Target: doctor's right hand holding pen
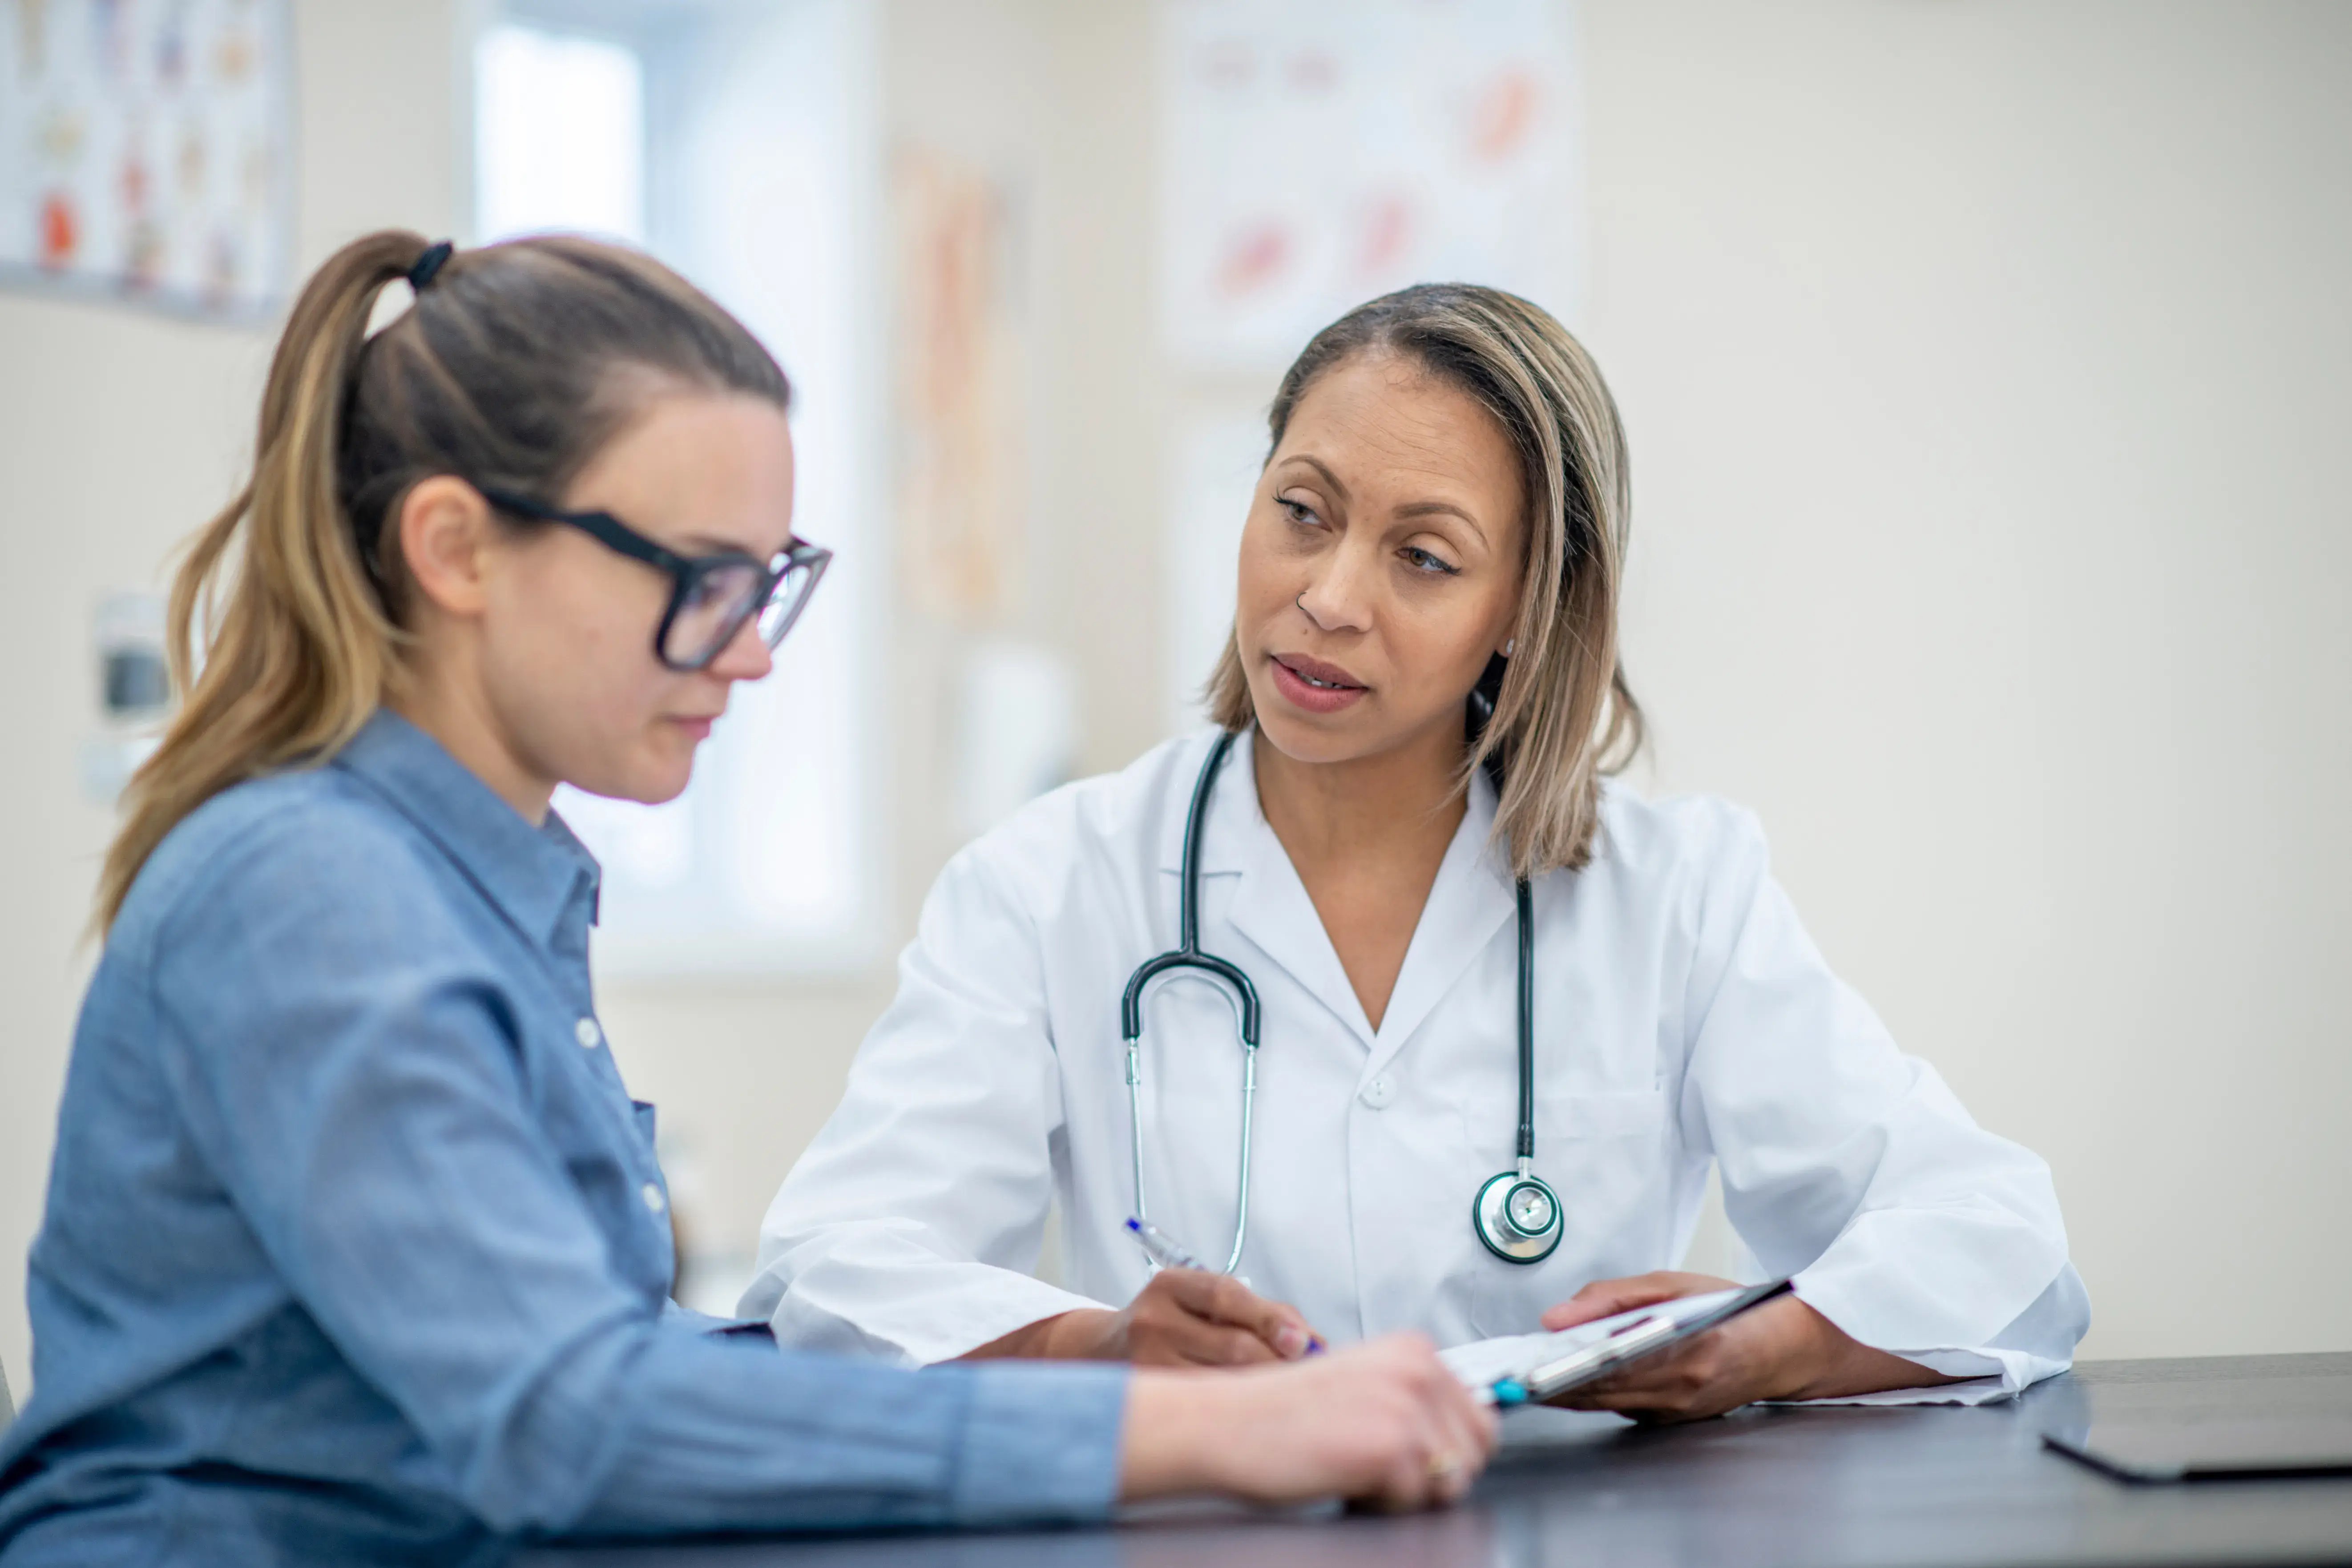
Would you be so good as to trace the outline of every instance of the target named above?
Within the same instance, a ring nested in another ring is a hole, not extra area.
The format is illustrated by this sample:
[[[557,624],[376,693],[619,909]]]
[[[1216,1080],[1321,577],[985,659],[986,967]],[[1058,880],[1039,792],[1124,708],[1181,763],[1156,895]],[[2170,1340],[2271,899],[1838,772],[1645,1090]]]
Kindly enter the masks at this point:
[[[1433,1342],[1420,1334],[1391,1335],[1330,1355],[1294,1307],[1259,1298],[1241,1279],[1213,1270],[1152,1224],[1132,1217],[1126,1226],[1156,1270],[1123,1310],[1078,1309],[1027,1325],[961,1358],[1045,1357],[1131,1361],[1144,1366],[1236,1369],[1232,1376],[1199,1379],[1139,1372],[1130,1388],[1126,1422],[1121,1495],[1131,1500],[1211,1490],[1277,1504],[1337,1495],[1360,1504],[1396,1510],[1448,1504],[1465,1493],[1495,1451],[1499,1429],[1493,1411],[1481,1405],[1437,1356]]]
[[[1194,1477],[1177,1489],[1220,1489],[1270,1503],[1337,1494],[1353,1501],[1394,1510],[1452,1503],[1466,1489],[1496,1448],[1499,1425],[1446,1368],[1425,1335],[1389,1336],[1301,1367],[1255,1366],[1231,1377],[1198,1380],[1139,1375],[1130,1395],[1126,1479],[1130,1489],[1153,1470],[1144,1430],[1167,1434],[1214,1472]],[[1200,1366],[1203,1351],[1247,1362],[1318,1356],[1328,1347],[1306,1329],[1294,1308],[1259,1299],[1240,1280],[1214,1271],[1149,1221],[1130,1216],[1126,1226],[1157,1270],[1127,1312],[1126,1343],[1137,1343],[1139,1322],[1154,1348],[1192,1351],[1181,1363]]]
[[[1150,1365],[1227,1367],[1297,1359],[1322,1352],[1326,1345],[1294,1306],[1259,1297],[1241,1279],[1212,1270],[1149,1222],[1130,1218],[1127,1226],[1157,1270],[1124,1310],[1075,1310],[1034,1322],[966,1353],[963,1359],[1024,1358],[1111,1360]]]

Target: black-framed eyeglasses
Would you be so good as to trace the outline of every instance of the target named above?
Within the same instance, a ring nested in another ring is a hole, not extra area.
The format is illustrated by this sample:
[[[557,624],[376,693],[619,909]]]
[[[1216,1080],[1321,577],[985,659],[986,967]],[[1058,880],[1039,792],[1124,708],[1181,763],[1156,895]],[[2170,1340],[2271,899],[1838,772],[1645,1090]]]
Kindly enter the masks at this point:
[[[669,551],[604,511],[569,512],[517,493],[482,487],[480,492],[493,506],[525,517],[577,527],[614,551],[665,572],[672,580],[672,593],[654,637],[654,651],[665,666],[684,673],[706,668],[755,616],[762,641],[772,651],[791,629],[833,557],[830,549],[799,541],[766,563],[742,551],[688,557]]]

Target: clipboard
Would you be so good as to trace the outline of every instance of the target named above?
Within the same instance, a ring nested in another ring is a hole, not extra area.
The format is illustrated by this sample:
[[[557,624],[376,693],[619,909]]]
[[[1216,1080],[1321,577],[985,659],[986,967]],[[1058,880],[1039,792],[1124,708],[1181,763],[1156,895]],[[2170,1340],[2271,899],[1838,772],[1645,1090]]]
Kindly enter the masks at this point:
[[[1706,1299],[1685,1299],[1638,1309],[1554,1335],[1536,1337],[1561,1342],[1556,1346],[1530,1345],[1531,1360],[1488,1385],[1497,1404],[1541,1402],[1601,1378],[1703,1334],[1740,1314],[1790,1291],[1790,1281],[1785,1278]],[[1708,1304],[1690,1310],[1698,1300]]]

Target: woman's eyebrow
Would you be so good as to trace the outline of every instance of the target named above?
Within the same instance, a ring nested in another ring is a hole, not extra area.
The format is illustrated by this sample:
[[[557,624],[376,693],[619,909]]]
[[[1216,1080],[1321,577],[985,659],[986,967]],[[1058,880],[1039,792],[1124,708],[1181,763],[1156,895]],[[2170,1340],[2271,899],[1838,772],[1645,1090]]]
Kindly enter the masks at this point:
[[[1303,463],[1315,469],[1336,499],[1344,504],[1349,500],[1347,488],[1331,468],[1320,459],[1309,454],[1293,454],[1283,461]]]
[[[1484,524],[1473,514],[1462,507],[1449,501],[1432,500],[1404,504],[1396,508],[1392,515],[1402,521],[1437,515],[1452,516],[1465,522],[1477,537],[1482,545],[1489,543]]]
[[[685,537],[677,545],[678,552],[690,556],[720,555],[746,555],[764,560],[783,553],[801,542],[797,533],[788,534],[782,544],[763,553],[755,547],[744,545],[739,542],[710,534],[698,533]]]

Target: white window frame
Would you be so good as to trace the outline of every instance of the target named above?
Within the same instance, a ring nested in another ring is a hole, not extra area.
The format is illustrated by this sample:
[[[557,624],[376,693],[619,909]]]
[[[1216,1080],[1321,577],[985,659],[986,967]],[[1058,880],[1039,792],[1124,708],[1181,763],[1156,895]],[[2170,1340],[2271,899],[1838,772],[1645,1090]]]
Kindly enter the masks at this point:
[[[887,737],[877,723],[876,605],[889,557],[878,458],[879,403],[885,388],[877,285],[878,18],[864,0],[491,0],[476,7],[465,53],[470,82],[475,43],[488,27],[508,24],[625,45],[644,62],[646,245],[734,312],[775,352],[795,383],[796,531],[837,550],[835,563],[767,682],[738,689],[682,802],[653,811],[572,797],[558,802],[608,862],[595,961],[605,978],[824,978],[866,973],[878,961],[886,922],[882,821]],[[674,842],[683,816],[691,824],[691,868],[669,888],[632,881],[630,847]],[[750,878],[741,868],[800,855],[825,857],[824,898],[795,903],[788,883]],[[475,145],[468,90],[464,166],[470,194]],[[819,679],[795,679],[813,658]]]

